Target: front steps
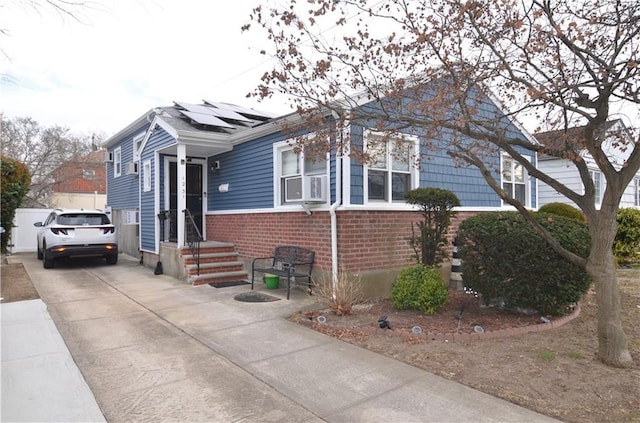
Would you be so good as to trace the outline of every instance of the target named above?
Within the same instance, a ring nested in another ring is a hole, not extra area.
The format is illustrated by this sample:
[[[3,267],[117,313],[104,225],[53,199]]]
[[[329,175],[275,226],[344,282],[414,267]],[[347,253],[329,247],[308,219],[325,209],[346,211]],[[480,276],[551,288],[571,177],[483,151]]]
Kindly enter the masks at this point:
[[[188,282],[194,285],[214,284],[239,280],[248,280],[248,274],[244,269],[243,262],[238,260],[239,254],[235,251],[235,247],[232,243],[227,243],[208,241],[200,243],[200,273],[198,276],[196,261],[189,247],[183,247],[180,252],[181,259],[183,263]]]

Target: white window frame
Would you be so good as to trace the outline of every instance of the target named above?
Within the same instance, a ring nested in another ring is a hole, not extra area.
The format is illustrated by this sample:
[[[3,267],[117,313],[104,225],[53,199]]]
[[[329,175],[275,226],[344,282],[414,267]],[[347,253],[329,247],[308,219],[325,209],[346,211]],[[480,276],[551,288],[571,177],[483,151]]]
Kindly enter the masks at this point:
[[[151,160],[145,160],[143,163],[142,168],[143,190],[144,192],[148,192],[151,191],[151,173],[152,175],[151,168]]]
[[[529,176],[525,167],[510,155],[506,153],[502,153],[500,157],[500,186],[505,192],[505,183],[511,184],[511,192],[506,192],[509,196],[519,201],[521,201],[515,196],[517,185],[524,187],[524,202],[520,202],[526,207],[530,207],[530,191]],[[510,181],[505,179],[505,160],[509,160],[511,164],[511,168],[509,171],[511,177]],[[516,181],[516,167],[522,167],[522,182]],[[505,204],[503,200],[503,207]]]
[[[634,180],[635,184],[634,185],[634,206],[639,207],[640,207],[640,177],[635,177]]]
[[[419,140],[417,136],[403,133],[399,134],[386,135],[390,138],[386,142],[384,156],[384,167],[376,167],[376,164],[366,163],[363,167],[363,186],[364,200],[365,204],[386,205],[391,205],[406,204],[405,198],[393,200],[393,174],[405,174],[409,176],[409,184],[407,191],[417,188],[419,185],[419,170],[415,164],[415,159],[419,146],[418,144]],[[404,142],[409,143],[408,160],[408,170],[393,169],[394,158],[391,146],[398,142]],[[369,187],[369,171],[376,172],[385,172],[385,191],[383,199],[375,198],[370,198]],[[365,129],[363,135],[363,147],[366,154],[371,148],[367,140],[373,137],[380,137],[385,136],[385,133],[369,129]]]
[[[590,177],[594,185],[595,190],[594,197],[594,201],[596,206],[600,206],[602,202],[603,188],[603,176],[601,170],[591,169],[589,171]],[[596,182],[596,175],[598,180]]]
[[[295,179],[300,178],[300,186],[304,188],[305,182],[305,178],[312,176],[325,176],[327,184],[327,203],[330,197],[328,187],[329,179],[330,154],[326,153],[325,164],[321,169],[313,169],[309,170],[305,169],[305,162],[304,152],[298,153],[296,171],[283,176],[283,170],[282,153],[289,151],[293,152],[296,148],[294,140],[290,140],[273,144],[273,151],[274,173],[273,177],[274,195],[274,208],[290,208],[294,207],[297,209],[300,204],[304,203],[303,193],[300,194],[300,199],[291,200],[287,201],[285,197],[285,179]]]
[[[114,178],[119,178],[122,174],[122,158],[121,147],[117,147],[114,151],[113,157],[114,169]]]

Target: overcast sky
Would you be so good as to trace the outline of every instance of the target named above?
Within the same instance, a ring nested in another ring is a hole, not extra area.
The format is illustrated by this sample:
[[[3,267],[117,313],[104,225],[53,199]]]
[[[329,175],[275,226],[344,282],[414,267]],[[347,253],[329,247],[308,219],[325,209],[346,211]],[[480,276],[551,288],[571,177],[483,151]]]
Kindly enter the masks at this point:
[[[103,131],[109,137],[154,107],[172,105],[174,100],[199,104],[203,99],[233,103],[280,114],[289,112],[281,100],[261,104],[245,95],[258,84],[260,76],[274,65],[259,52],[267,39],[256,37],[257,32],[241,33],[242,24],[248,23],[251,10],[260,0],[213,1],[205,0],[99,0],[95,9],[83,9],[75,13],[82,22],[58,14],[50,8],[25,8],[20,0],[0,3],[0,28],[9,30],[8,35],[0,35],[0,109],[7,117],[32,117],[44,126],[62,125],[79,134]]]

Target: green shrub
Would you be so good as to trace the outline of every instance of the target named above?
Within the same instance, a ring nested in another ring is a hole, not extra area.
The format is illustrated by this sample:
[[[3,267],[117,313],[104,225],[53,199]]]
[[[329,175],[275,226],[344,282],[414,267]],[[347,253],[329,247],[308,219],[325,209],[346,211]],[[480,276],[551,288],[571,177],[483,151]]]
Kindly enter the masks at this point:
[[[538,212],[543,213],[549,213],[570,218],[583,222],[585,222],[584,216],[580,210],[567,204],[561,203],[548,203],[539,208]]]
[[[0,225],[5,229],[4,233],[0,235],[0,250],[5,253],[7,249],[15,215],[15,211],[21,204],[24,198],[30,189],[31,179],[27,166],[17,160],[4,156],[0,156]]]
[[[629,208],[623,208],[618,211],[617,218],[618,227],[613,247],[613,252],[618,264],[628,264],[636,262],[640,260],[640,210]]]
[[[440,275],[434,267],[429,267],[419,264],[415,266],[403,269],[398,276],[392,288],[392,303],[395,308],[400,309],[412,309],[421,311],[427,314],[434,314],[441,306],[445,304],[448,298],[448,291]]]
[[[481,294],[484,300],[500,299],[510,308],[532,308],[543,314],[559,315],[566,314],[569,305],[580,300],[590,285],[590,279],[584,269],[567,261],[551,249],[547,242],[516,212],[495,212],[476,215],[462,222],[458,235],[464,285]],[[588,256],[590,239],[586,224],[565,217],[543,213],[535,213],[534,218],[546,228],[563,247],[583,257]]]
[[[423,220],[412,224],[412,235],[409,242],[414,251],[418,262],[428,266],[433,266],[442,262],[447,255],[445,248],[447,241],[446,236],[451,219],[457,214],[452,209],[460,204],[459,200],[453,192],[437,188],[418,188],[406,192],[405,199],[407,203],[417,206],[422,216]]]

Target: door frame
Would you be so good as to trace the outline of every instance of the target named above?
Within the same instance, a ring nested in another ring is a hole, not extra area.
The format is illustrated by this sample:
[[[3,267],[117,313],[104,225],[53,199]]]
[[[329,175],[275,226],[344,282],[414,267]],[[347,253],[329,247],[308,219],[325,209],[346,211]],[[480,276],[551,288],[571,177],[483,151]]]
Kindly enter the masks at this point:
[[[206,240],[206,222],[207,200],[207,183],[208,185],[207,176],[207,160],[199,158],[187,157],[188,163],[193,164],[200,165],[202,173],[202,194],[202,237]],[[163,183],[164,189],[164,207],[166,210],[170,203],[170,163],[175,162],[178,166],[178,158],[175,156],[165,156],[163,165],[164,169],[164,179]],[[182,217],[181,211],[178,211],[178,216]]]

